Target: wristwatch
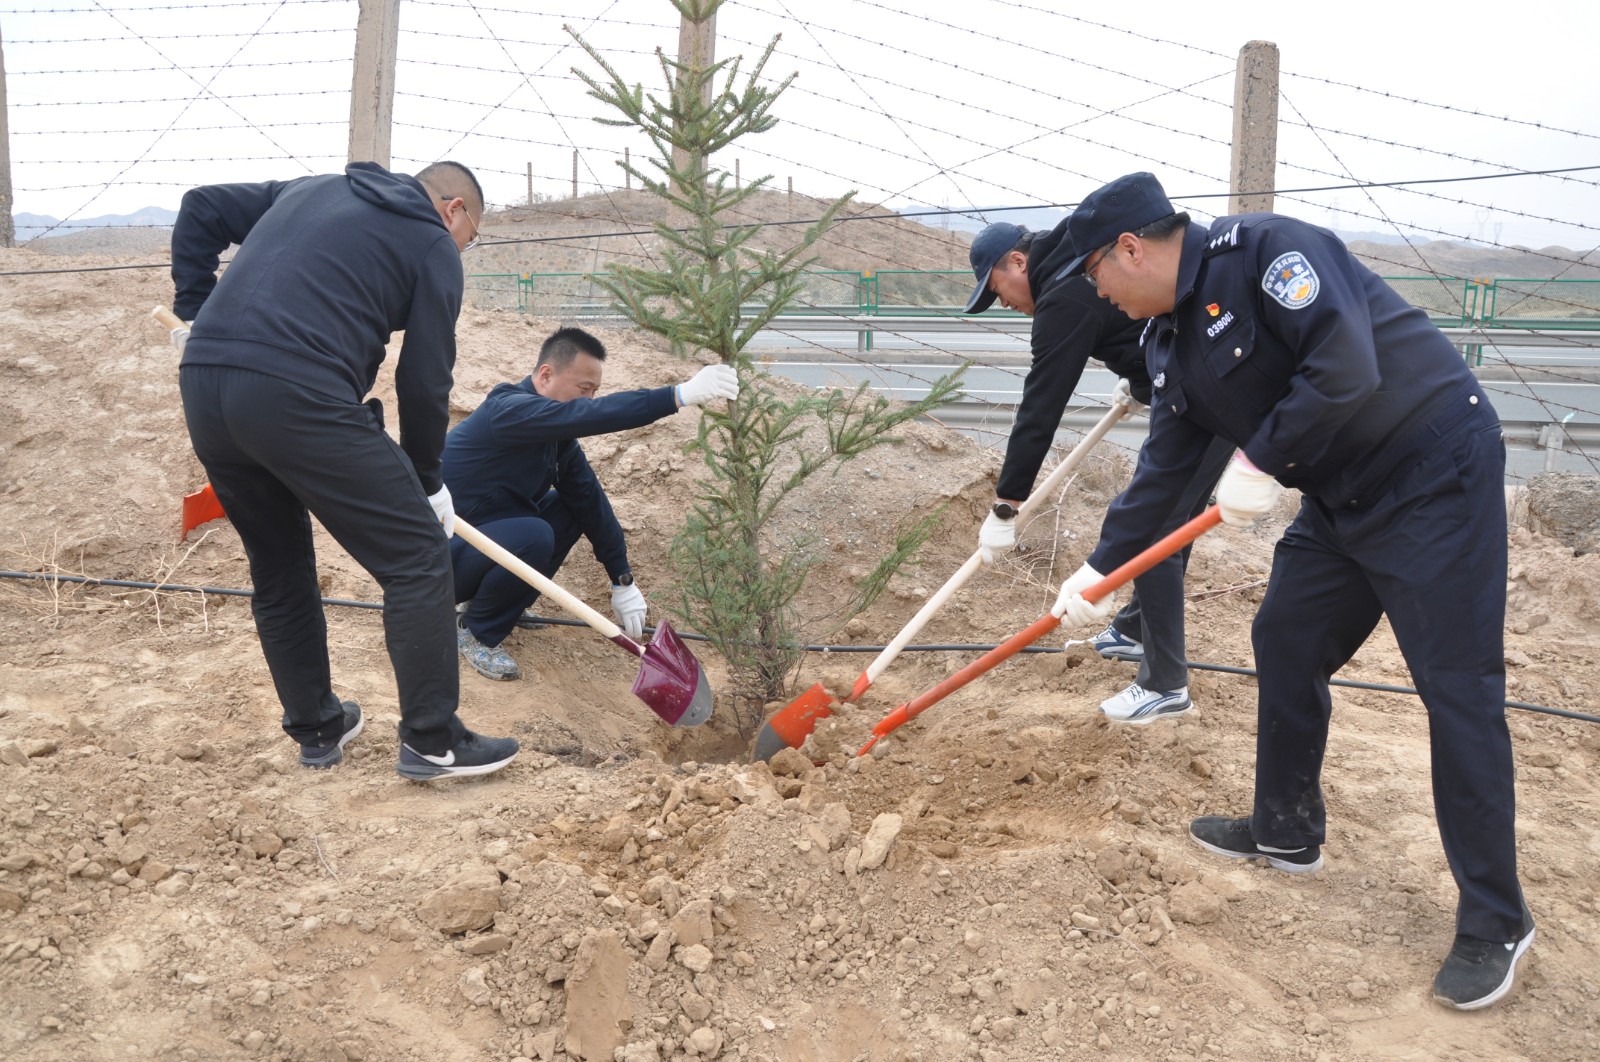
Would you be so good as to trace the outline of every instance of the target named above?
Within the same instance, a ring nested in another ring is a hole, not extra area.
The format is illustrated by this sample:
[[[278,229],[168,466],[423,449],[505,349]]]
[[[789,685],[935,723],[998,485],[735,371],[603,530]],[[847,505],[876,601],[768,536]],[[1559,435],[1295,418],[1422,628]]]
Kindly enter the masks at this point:
[[[1019,512],[1018,508],[1009,502],[1003,501],[997,501],[992,508],[994,515],[1003,520],[1011,520],[1016,518]]]
[[[615,581],[615,585],[623,587],[632,586],[635,580],[630,571],[621,575]]]

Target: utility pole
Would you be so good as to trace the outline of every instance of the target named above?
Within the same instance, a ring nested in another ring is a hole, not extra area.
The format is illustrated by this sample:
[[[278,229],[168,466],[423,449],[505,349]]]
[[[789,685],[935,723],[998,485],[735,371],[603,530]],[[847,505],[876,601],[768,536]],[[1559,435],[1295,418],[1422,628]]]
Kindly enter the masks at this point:
[[[13,217],[13,196],[10,166],[9,137],[6,96],[6,83],[4,63],[3,40],[0,40],[0,247],[11,247],[15,245],[15,235]]]
[[[1252,40],[1242,47],[1237,60],[1231,161],[1229,212],[1233,214],[1272,210],[1274,199],[1279,88],[1279,53],[1276,43]]]
[[[579,162],[579,152],[575,148],[573,152],[572,173],[572,197],[575,201],[579,196],[578,188]]]
[[[530,209],[534,204],[533,192],[533,168],[530,160],[527,164],[527,202]]]
[[[631,192],[631,149],[627,146],[624,147],[624,164],[625,190]]]
[[[703,71],[715,63],[716,14],[712,11],[699,21],[692,20],[689,14],[699,14],[703,7],[691,0],[685,6],[688,12],[681,17],[678,53],[678,63],[685,67],[691,67]],[[672,168],[680,173],[686,172],[691,164],[688,153],[681,148],[673,147]],[[709,80],[703,90],[700,105],[705,106],[711,102],[713,87]]]
[[[391,164],[390,151],[400,0],[360,0],[353,71],[349,126],[349,162],[371,161],[388,168]]]

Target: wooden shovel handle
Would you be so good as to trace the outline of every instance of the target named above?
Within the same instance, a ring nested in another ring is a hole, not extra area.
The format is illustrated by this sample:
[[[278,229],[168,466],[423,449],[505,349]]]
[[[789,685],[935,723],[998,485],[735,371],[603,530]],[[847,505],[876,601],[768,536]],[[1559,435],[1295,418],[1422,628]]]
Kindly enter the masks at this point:
[[[491,539],[458,515],[454,523],[455,534],[548,597],[605,636],[637,655],[642,656],[644,648],[624,634],[616,624]]]
[[[922,607],[864,671],[848,699],[857,700],[954,594],[982,567],[982,550],[973,553],[968,559]],[[1017,520],[1020,521],[1056,492],[1060,485],[1094,447],[1128,411],[1123,404],[1114,404],[1101,419],[1020,506]]]
[[[189,326],[179,318],[171,311],[165,307],[157,306],[152,311],[152,317],[164,327],[173,330],[186,328]]]

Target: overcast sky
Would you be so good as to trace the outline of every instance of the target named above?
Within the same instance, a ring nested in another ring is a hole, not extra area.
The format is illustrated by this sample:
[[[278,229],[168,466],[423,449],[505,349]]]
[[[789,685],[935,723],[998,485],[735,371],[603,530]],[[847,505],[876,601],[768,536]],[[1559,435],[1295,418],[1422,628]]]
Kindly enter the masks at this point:
[[[776,106],[780,127],[730,148],[720,163],[819,196],[857,189],[862,199],[907,208],[1072,203],[1104,181],[1134,169],[1154,170],[1178,203],[1202,218],[1224,213],[1237,50],[1254,38],[1277,43],[1282,65],[1277,209],[1341,229],[1584,249],[1600,244],[1600,89],[1593,73],[1600,6],[1590,1],[1426,5],[1364,0],[1322,6],[1264,3],[1082,5],[1030,0],[741,0],[718,16],[718,57],[756,56],[775,33],[783,38],[766,74],[800,76]],[[291,177],[343,166],[356,7],[353,0],[230,0],[184,7],[184,0],[0,0],[16,211],[79,218],[175,204],[192,183]],[[573,149],[580,150],[580,192],[622,185],[615,161],[626,144],[638,159],[648,148],[641,137],[594,123],[603,113],[569,71],[594,66],[560,29],[569,21],[631,78],[659,87],[652,49],[676,50],[678,17],[666,0],[585,0],[581,5],[505,0],[406,0],[402,7],[393,155],[396,170],[450,156],[477,168],[492,202],[523,200],[530,161],[537,195],[570,195]],[[1560,177],[1523,176],[1368,191],[1287,192],[1322,185],[1469,177],[1582,166],[1598,167]]]

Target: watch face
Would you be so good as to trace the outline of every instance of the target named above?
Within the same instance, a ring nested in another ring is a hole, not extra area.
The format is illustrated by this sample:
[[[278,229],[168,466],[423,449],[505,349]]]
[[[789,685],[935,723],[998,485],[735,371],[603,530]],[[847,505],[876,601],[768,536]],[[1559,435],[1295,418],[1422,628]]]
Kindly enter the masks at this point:
[[[1006,502],[996,502],[993,507],[993,511],[995,515],[1002,519],[1014,519],[1017,515],[1018,511],[1016,507]]]
[[[630,572],[619,577],[617,581],[617,585],[626,587],[634,584],[634,578]]]

